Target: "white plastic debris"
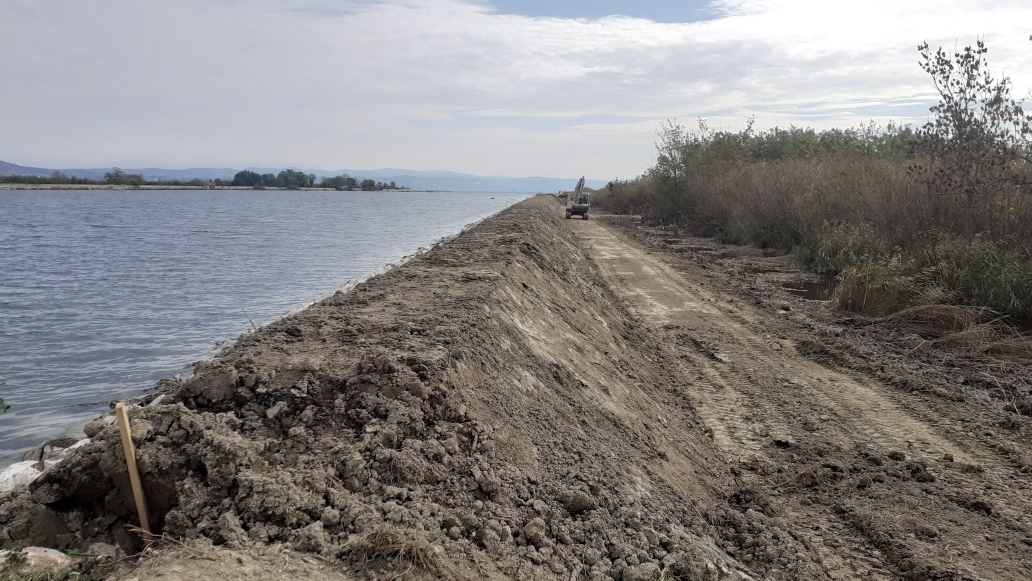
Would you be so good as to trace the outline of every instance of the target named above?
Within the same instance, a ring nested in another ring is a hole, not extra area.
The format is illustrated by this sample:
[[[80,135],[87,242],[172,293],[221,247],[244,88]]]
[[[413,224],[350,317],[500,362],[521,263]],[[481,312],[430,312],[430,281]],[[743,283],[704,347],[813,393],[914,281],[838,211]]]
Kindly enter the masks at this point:
[[[44,471],[48,470],[62,461],[74,450],[89,444],[91,440],[87,438],[76,442],[70,446],[62,447],[47,444],[33,450],[39,450],[39,456],[43,460],[26,460],[12,464],[0,471],[0,494],[10,493],[15,487],[29,484]]]
[[[39,547],[28,547],[22,551],[28,565],[35,567],[45,567],[61,569],[71,566],[73,562],[72,559],[60,551],[54,549]]]
[[[30,484],[37,477],[42,473],[38,468],[39,462],[35,461],[23,461],[12,464],[0,471],[0,494],[5,494],[10,492],[18,486]]]
[[[28,547],[17,553],[24,563],[31,567],[42,567],[58,569],[62,569],[70,567],[73,563],[72,559],[60,551],[48,548],[38,547]],[[0,568],[11,556],[14,551],[8,550],[0,550]]]

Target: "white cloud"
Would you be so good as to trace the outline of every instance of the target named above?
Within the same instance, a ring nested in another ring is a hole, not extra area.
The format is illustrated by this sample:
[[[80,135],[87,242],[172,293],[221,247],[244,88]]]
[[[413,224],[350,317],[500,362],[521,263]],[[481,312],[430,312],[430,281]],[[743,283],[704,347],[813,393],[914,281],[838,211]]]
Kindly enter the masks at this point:
[[[122,164],[207,165],[274,163],[327,167],[400,167],[455,170],[482,174],[628,176],[640,171],[651,160],[653,131],[661,118],[708,116],[717,125],[736,128],[755,113],[759,128],[792,123],[821,127],[856,124],[869,118],[917,120],[935,95],[917,64],[917,43],[965,44],[984,34],[994,70],[1010,73],[1020,95],[1032,84],[1032,44],[1023,23],[1032,22],[1032,7],[1025,2],[871,1],[860,2],[725,0],[715,3],[723,18],[688,24],[660,24],[628,17],[580,20],[495,14],[484,5],[457,0],[319,1],[233,1],[7,0],[3,8],[0,108],[4,113],[4,139],[0,141],[0,158],[15,163],[55,166]]]

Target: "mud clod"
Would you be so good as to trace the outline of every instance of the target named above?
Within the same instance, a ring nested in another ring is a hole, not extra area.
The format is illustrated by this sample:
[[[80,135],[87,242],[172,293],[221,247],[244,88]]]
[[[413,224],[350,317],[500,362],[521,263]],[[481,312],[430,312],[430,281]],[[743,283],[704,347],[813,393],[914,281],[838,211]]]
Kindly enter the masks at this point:
[[[569,513],[574,514],[580,513],[595,508],[595,501],[591,496],[583,492],[568,492],[563,501],[563,505]]]
[[[630,566],[623,569],[622,576],[622,581],[659,581],[661,578],[661,570],[659,566],[654,563],[646,563],[638,565]]]

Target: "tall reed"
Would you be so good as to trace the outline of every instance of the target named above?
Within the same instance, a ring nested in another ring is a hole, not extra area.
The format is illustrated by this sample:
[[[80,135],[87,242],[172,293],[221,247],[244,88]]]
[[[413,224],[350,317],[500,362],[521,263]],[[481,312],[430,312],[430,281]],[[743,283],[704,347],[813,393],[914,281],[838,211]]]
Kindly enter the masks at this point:
[[[727,243],[756,245],[782,252],[793,252],[803,265],[819,273],[839,276],[842,282],[836,303],[844,309],[886,314],[918,304],[942,303],[986,306],[1016,316],[1032,316],[1032,196],[1020,188],[1002,188],[982,204],[971,206],[967,197],[941,193],[926,176],[939,164],[914,146],[914,135],[898,128],[873,138],[866,129],[834,133],[836,148],[830,152],[820,147],[829,143],[828,133],[796,129],[754,135],[688,131],[670,124],[661,135],[661,146],[681,148],[676,162],[683,164],[677,173],[659,163],[634,182],[614,182],[596,196],[597,203],[610,211],[640,213],[648,222],[674,224],[697,235],[713,236]],[[808,155],[765,158],[786,151],[812,152]],[[984,225],[972,235],[971,223]]]

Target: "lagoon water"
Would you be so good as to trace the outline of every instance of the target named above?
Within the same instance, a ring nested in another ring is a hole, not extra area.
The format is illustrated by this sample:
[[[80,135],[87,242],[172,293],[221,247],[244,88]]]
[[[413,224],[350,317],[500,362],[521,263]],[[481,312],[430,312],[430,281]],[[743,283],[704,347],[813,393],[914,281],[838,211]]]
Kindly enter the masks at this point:
[[[12,409],[0,415],[0,467],[19,459],[23,451],[45,440],[68,435],[82,437],[81,428],[88,421],[109,410],[109,402],[146,394],[164,376],[189,374],[192,362],[213,356],[218,345],[249,330],[248,314],[258,327],[331,292],[357,277],[375,271],[524,198],[525,194],[355,192],[217,191],[0,191],[0,396]]]

